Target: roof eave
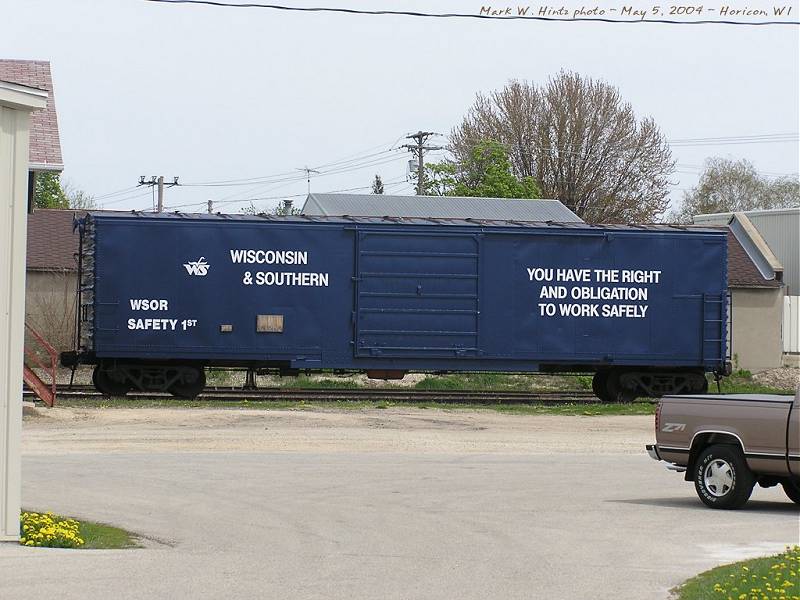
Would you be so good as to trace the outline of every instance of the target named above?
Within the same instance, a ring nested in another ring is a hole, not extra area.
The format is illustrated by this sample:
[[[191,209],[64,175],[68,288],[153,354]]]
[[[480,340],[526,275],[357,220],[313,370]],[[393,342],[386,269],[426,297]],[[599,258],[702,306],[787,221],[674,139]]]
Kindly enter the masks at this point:
[[[39,89],[14,83],[4,81],[0,81],[0,104],[13,108],[29,111],[34,110],[44,109],[47,104],[48,93]]]
[[[63,172],[64,168],[64,165],[60,163],[35,163],[31,162],[29,165],[29,171],[40,172]]]

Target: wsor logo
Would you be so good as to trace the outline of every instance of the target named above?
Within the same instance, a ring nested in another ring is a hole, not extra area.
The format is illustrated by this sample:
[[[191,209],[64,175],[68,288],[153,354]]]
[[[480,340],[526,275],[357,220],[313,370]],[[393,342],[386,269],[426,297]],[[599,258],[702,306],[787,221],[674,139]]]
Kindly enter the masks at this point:
[[[184,267],[190,275],[201,276],[206,276],[210,267],[208,263],[206,262],[204,257],[200,257],[200,259],[196,261],[190,261],[182,265],[185,266]]]

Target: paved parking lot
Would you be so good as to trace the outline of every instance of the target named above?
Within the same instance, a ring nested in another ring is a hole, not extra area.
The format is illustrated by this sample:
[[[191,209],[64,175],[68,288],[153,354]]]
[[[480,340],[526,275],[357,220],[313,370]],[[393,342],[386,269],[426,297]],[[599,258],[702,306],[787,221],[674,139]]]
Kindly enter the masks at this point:
[[[67,412],[25,422],[24,505],[114,523],[145,535],[145,548],[121,551],[42,550],[0,544],[2,598],[327,598],[468,599],[503,598],[667,598],[668,589],[694,573],[726,561],[780,550],[785,544],[798,542],[800,512],[776,489],[757,489],[746,510],[731,512],[706,510],[679,475],[666,471],[636,448],[650,439],[650,417],[539,417],[473,413],[398,410],[349,413],[249,411],[238,415],[172,411],[160,423],[144,421],[136,411]],[[253,451],[242,450],[242,440],[249,440]],[[431,449],[421,441],[438,440]]]

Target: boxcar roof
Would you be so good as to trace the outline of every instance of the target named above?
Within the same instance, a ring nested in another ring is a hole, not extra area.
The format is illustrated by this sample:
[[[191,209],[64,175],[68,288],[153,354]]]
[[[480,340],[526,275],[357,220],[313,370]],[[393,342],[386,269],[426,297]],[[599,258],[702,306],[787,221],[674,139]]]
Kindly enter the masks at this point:
[[[683,232],[696,233],[713,233],[725,236],[727,228],[713,227],[703,228],[696,225],[687,226],[668,224],[599,224],[595,225],[579,222],[534,221],[417,217],[387,217],[294,215],[287,216],[263,214],[255,215],[233,214],[184,213],[180,212],[158,213],[138,211],[115,212],[109,211],[90,211],[89,215],[95,218],[192,221],[262,222],[321,224],[364,224],[383,225],[396,224],[420,226],[438,225],[472,227],[590,230]]]

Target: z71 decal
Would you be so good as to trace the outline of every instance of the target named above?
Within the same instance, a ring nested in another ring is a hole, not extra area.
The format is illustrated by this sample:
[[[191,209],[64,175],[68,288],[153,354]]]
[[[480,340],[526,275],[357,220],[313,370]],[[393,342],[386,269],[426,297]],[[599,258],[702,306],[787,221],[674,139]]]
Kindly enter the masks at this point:
[[[686,423],[665,423],[661,430],[666,433],[676,432],[680,431],[684,431],[686,427]]]

